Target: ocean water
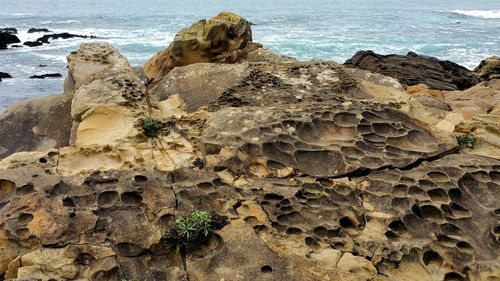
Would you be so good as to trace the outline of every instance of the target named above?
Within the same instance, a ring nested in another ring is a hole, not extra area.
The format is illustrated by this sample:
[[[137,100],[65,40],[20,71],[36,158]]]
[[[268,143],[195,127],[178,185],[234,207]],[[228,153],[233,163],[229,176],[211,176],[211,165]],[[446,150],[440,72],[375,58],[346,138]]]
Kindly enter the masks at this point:
[[[156,52],[167,46],[177,31],[203,18],[209,18],[223,11],[234,11],[252,22],[254,40],[275,51],[302,59],[318,58],[342,63],[357,51],[369,49],[381,54],[415,52],[453,61],[472,69],[483,59],[492,55],[500,55],[500,0],[298,0],[186,0],[180,1],[162,0],[0,0],[0,27],[14,27],[18,29],[21,41],[35,40],[43,34],[27,34],[30,27],[48,28],[55,32],[67,32],[84,35],[94,35],[118,48],[129,60],[132,65],[141,65]],[[0,84],[0,112],[10,105],[23,99],[54,94],[62,92],[64,78],[37,80],[27,78],[32,75],[57,72],[66,76],[66,55],[78,48],[80,43],[88,39],[69,39],[65,40],[53,40],[51,44],[33,48],[24,47],[0,51],[0,71],[10,73],[15,79],[4,79]]]

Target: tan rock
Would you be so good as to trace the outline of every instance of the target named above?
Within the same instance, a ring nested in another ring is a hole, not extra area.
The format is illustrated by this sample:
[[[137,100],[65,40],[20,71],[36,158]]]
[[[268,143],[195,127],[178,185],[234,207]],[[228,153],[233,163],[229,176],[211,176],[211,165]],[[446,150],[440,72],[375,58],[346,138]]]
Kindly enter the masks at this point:
[[[250,62],[263,62],[276,64],[280,63],[290,63],[297,62],[297,59],[296,59],[292,57],[279,54],[275,53],[268,49],[264,48],[259,48],[259,49],[249,52],[247,56],[245,61]]]
[[[65,83],[65,94],[73,95],[75,91],[79,89],[83,85],[90,83],[95,80],[104,78],[121,73],[129,73],[133,71],[126,58],[122,55],[113,47],[109,43],[99,42],[93,42],[89,43],[82,43],[79,50],[73,52],[67,57],[68,63],[68,77]]]
[[[481,61],[481,62],[474,70],[474,72],[478,75],[484,80],[500,79],[500,57],[498,56],[493,56]]]
[[[377,271],[373,264],[369,261],[362,257],[356,256],[351,255],[353,254],[348,253],[344,253],[340,259],[337,264],[337,268],[343,271],[346,271],[356,275],[362,278],[368,279],[373,278],[377,275]]]
[[[42,249],[34,251],[23,256],[22,255],[21,262],[22,266],[18,271],[22,271],[24,267],[31,266],[38,266],[44,272],[51,272],[55,273],[63,278],[74,279],[78,273],[78,267],[74,263],[75,257],[68,256],[66,249],[62,248],[60,249],[42,248]],[[21,272],[18,274],[21,275]]]
[[[144,70],[149,82],[154,84],[174,68],[195,63],[208,62],[233,63],[243,59],[248,53],[257,49],[261,46],[252,42],[252,34],[249,22],[243,18],[233,13],[224,12],[209,20],[202,20],[185,29],[181,30],[175,37],[173,42],[165,49],[159,52],[144,65]]]

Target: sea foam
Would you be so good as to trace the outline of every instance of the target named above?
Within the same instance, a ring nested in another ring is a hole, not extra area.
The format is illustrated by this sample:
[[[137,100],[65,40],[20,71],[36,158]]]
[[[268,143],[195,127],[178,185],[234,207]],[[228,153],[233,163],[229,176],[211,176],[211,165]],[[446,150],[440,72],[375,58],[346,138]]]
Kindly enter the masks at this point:
[[[480,18],[491,19],[500,19],[500,10],[452,10],[453,13],[467,16]]]

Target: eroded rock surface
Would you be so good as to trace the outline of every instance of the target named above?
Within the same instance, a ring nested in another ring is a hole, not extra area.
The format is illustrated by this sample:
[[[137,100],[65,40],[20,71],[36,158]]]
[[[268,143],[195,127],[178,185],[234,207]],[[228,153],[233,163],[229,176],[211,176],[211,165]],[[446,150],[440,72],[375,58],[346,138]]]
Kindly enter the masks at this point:
[[[147,78],[153,88],[156,82],[175,67],[204,62],[234,63],[245,57],[248,53],[257,49],[261,46],[252,42],[252,34],[249,21],[235,14],[226,12],[220,14],[215,17],[208,20],[202,20],[194,24],[190,27],[183,29],[176,35],[173,42],[165,49],[161,51],[151,58],[144,66],[144,70]]]
[[[113,47],[109,43],[94,42],[92,43],[82,43],[79,50],[73,52],[67,57],[69,70],[67,80],[65,83],[65,93],[73,94],[80,86],[90,83],[94,80],[104,78],[114,74],[133,72],[133,71],[126,58],[122,55]]]
[[[72,122],[69,114],[71,110],[71,97],[63,95],[55,95],[22,102],[8,109],[0,118],[0,133],[2,136],[0,139],[0,159],[17,152],[22,151],[33,151],[61,147],[69,145]]]
[[[344,66],[359,68],[383,74],[397,79],[402,83],[408,86],[423,83],[434,89],[443,90],[463,90],[473,86],[479,82],[478,77],[471,71],[459,65],[449,61],[442,61],[435,58],[420,55],[410,52],[405,56],[399,55],[380,55],[370,51],[358,51],[353,57],[345,62]]]
[[[209,60],[170,69],[158,67],[160,78],[149,89],[141,68],[132,69],[124,57],[106,43],[86,43],[68,57],[70,74],[65,85],[66,95],[30,101],[11,109],[0,120],[1,129],[15,137],[8,139],[8,150],[0,163],[0,280],[20,281],[33,280],[135,280],[140,281],[175,280],[311,280],[354,281],[365,280],[494,281],[500,276],[500,174],[498,100],[499,80],[485,81],[465,91],[442,91],[421,83],[406,89],[394,78],[325,61],[301,62],[260,49],[247,54],[245,63],[227,64],[246,52],[251,40],[248,22],[233,14],[220,14],[221,25],[212,20],[200,22],[181,32],[182,58],[199,62],[199,54],[209,54]],[[218,226],[203,244],[189,246],[186,254],[178,253],[163,236],[176,219],[197,210],[206,210],[224,218],[225,223]],[[143,130],[144,117],[156,118],[161,129],[148,137]],[[455,136],[459,133],[477,136],[472,147],[459,149]],[[201,33],[187,34],[190,29]]]
[[[481,62],[474,70],[483,80],[500,79],[500,57],[496,56],[492,56],[482,61]]]

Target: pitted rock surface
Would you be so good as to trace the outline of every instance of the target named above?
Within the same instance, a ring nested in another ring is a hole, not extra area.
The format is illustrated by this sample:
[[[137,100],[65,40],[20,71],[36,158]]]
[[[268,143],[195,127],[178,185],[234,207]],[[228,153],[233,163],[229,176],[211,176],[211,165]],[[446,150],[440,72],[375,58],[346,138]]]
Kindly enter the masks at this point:
[[[478,74],[481,79],[486,80],[496,79],[500,79],[500,57],[498,56],[493,56],[481,61],[481,62],[474,70],[474,72]]]
[[[310,104],[306,106],[281,106],[261,108],[246,107],[242,108],[228,108],[219,110],[209,122],[208,128],[203,133],[202,140],[207,157],[217,156],[225,149],[233,149],[235,156],[228,159],[237,169],[247,167],[256,163],[261,159],[267,161],[269,165],[294,168],[305,174],[323,177],[336,177],[365,170],[374,170],[389,166],[394,167],[406,167],[418,160],[432,157],[450,151],[456,146],[456,142],[448,136],[431,131],[418,121],[394,109],[382,105],[357,103],[349,104]]]
[[[78,88],[95,80],[107,77],[115,74],[133,72],[133,71],[126,58],[122,55],[113,47],[109,43],[99,42],[93,42],[91,43],[82,43],[79,50],[73,52],[67,56],[68,64],[68,77],[65,82],[65,93],[72,95]]]
[[[217,280],[230,277],[236,267],[241,280],[359,280],[365,278],[376,280],[412,280],[408,275],[417,274],[421,280],[492,280],[498,272],[499,222],[500,162],[487,157],[451,155],[409,170],[389,169],[373,172],[364,177],[333,179],[298,176],[289,178],[251,178],[237,189],[224,183],[224,178],[209,170],[196,171],[188,169],[167,173],[140,171],[119,171],[97,172],[85,177],[65,177],[47,174],[43,165],[31,168],[21,167],[2,171],[0,175],[0,254],[0,272],[6,279],[21,280],[37,276],[43,280],[51,278],[73,280],[120,280],[124,278],[143,280],[181,280],[189,275],[190,280]],[[208,244],[187,254],[185,272],[182,260],[161,238],[162,233],[176,217],[195,209],[211,210],[229,217],[230,223],[212,235]]]
[[[188,66],[175,68],[163,79],[151,93],[153,102],[162,101],[173,95],[178,95],[184,103],[188,112],[192,112],[206,105],[211,112],[225,107],[254,106],[262,106],[284,104],[292,104],[311,101],[324,102],[346,98],[366,99],[374,97],[359,88],[359,82],[343,67],[333,62],[295,62],[280,64],[260,64],[246,63],[233,65],[223,64],[196,64]]]
[[[75,93],[73,99],[71,112],[73,120],[77,121],[81,121],[81,116],[93,107],[111,105],[122,106],[136,109],[136,110],[144,112],[147,108],[147,103],[146,99],[145,86],[135,74],[127,73],[112,76],[107,78],[96,80],[79,88]]]
[[[180,32],[172,47],[154,57],[149,69],[155,75],[147,91],[141,69],[132,70],[125,58],[107,43],[85,44],[68,58],[70,75],[66,83],[64,111],[55,104],[62,97],[54,97],[54,104],[27,102],[42,108],[34,112],[23,106],[21,116],[4,122],[23,122],[23,131],[32,129],[35,146],[41,134],[48,137],[67,130],[69,123],[48,122],[48,112],[55,108],[57,121],[73,119],[71,145],[38,151],[18,152],[0,160],[0,280],[16,281],[89,280],[117,281],[200,280],[307,280],[357,281],[361,280],[406,281],[497,281],[500,274],[500,163],[498,158],[498,80],[492,79],[462,92],[439,92],[422,85],[406,90],[393,78],[359,69],[347,69],[333,62],[316,61],[300,62],[262,50],[252,52],[250,24],[235,14],[222,13],[214,20],[202,21]],[[224,220],[203,243],[189,244],[185,252],[176,253],[163,236],[177,218],[202,209]],[[164,126],[155,138],[143,135],[141,121],[145,116],[161,120]],[[473,148],[457,149],[456,133],[473,133],[478,139]],[[244,62],[239,64],[190,64],[196,62]],[[48,124],[63,124],[56,129]],[[35,119],[26,121],[30,112]]]

